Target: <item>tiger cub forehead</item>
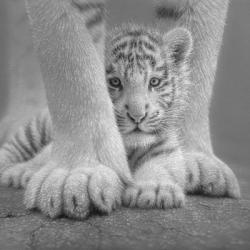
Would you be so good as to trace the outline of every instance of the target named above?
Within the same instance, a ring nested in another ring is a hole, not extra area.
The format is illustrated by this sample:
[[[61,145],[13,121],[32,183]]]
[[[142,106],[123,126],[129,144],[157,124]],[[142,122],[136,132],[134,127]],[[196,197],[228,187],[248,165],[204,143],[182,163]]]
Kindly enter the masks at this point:
[[[151,40],[151,41],[159,46],[163,45],[163,43],[162,34],[156,29],[149,27],[132,24],[128,23],[130,24],[123,24],[120,26],[113,29],[109,32],[107,36],[107,40],[106,40],[109,46],[107,48],[111,46],[112,47],[115,43],[124,38],[131,39],[143,39],[143,38]]]
[[[107,39],[106,54],[106,65],[108,73],[112,73],[115,69],[114,70],[114,65],[119,65],[119,63],[122,68],[125,64],[135,71],[135,67],[139,71],[145,71],[148,67],[155,68],[159,62],[164,61],[166,56],[163,47],[163,41],[162,37],[160,33],[149,28],[133,25],[123,25],[122,27],[114,29],[109,35]]]

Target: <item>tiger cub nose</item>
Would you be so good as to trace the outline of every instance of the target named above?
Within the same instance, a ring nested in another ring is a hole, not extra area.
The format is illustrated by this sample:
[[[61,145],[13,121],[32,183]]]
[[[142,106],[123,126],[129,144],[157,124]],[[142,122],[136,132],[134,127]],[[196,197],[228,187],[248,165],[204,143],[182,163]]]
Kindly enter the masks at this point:
[[[128,112],[127,111],[127,115],[131,121],[137,124],[139,124],[143,122],[147,116],[147,113],[144,114],[140,116],[136,116],[132,115]]]
[[[130,120],[134,123],[139,124],[143,122],[147,116],[148,115],[147,111],[148,107],[148,103],[147,105],[146,103],[144,112],[142,111],[134,113],[129,110],[129,106],[127,105],[125,105],[125,107],[127,110],[127,115]]]

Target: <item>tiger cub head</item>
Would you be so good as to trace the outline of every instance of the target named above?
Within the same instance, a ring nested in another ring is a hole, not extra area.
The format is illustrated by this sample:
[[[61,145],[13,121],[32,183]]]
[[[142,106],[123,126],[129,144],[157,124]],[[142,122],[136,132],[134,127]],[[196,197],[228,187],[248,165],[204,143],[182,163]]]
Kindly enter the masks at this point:
[[[129,25],[112,31],[107,40],[106,53],[106,76],[109,92],[113,103],[118,126],[124,140],[126,146],[140,146],[147,145],[152,143],[176,127],[176,122],[181,119],[179,118],[185,104],[189,82],[189,61],[192,50],[192,37],[189,31],[183,28],[176,28],[165,34],[140,27]]]

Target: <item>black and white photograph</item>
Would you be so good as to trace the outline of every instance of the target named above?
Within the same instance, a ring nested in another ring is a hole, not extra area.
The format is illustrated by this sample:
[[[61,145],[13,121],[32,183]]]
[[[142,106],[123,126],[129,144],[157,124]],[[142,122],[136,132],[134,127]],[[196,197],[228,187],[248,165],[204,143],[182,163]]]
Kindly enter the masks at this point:
[[[250,250],[250,0],[0,0],[0,250],[219,250]]]

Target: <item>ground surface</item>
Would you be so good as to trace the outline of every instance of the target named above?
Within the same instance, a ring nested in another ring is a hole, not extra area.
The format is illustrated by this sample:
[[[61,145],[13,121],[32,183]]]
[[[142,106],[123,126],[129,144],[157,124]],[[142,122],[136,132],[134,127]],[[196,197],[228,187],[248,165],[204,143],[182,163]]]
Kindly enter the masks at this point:
[[[230,249],[235,250],[246,249],[250,249],[250,194],[249,196],[250,185],[249,181],[250,173],[249,168],[243,168],[234,169],[239,177],[243,194],[243,198],[239,201],[228,199],[217,199],[202,197],[189,197],[185,208],[162,211],[158,210],[135,210],[122,208],[113,213],[109,216],[99,216],[95,215],[84,221],[76,221],[63,218],[55,220],[49,219],[37,212],[26,211],[22,203],[23,191],[10,188],[0,188],[0,249],[5,250],[16,249],[20,250],[25,249],[96,249],[100,250],[104,249],[111,250],[157,249]]]

